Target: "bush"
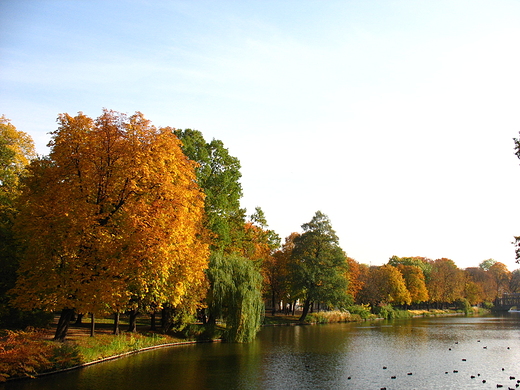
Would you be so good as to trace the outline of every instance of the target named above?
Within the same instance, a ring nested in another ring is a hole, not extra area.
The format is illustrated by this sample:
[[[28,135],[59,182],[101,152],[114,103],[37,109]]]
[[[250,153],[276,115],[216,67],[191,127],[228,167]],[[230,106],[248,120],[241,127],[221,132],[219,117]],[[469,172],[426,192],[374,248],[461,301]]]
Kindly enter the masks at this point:
[[[357,315],[362,319],[366,319],[370,318],[371,314],[370,306],[368,305],[354,305],[349,307],[348,306],[348,311],[353,315]]]
[[[382,318],[387,319],[410,318],[412,317],[412,313],[409,312],[405,310],[397,310],[393,308],[391,304],[388,304],[384,305],[380,305],[375,307],[374,310],[375,314],[377,314]]]
[[[494,306],[494,304],[492,302],[486,301],[482,303],[482,307],[485,309],[491,310]]]
[[[472,307],[468,300],[465,298],[458,298],[454,303],[457,309],[458,310],[463,311],[466,315],[472,313]]]
[[[81,360],[78,350],[75,346],[52,342],[44,339],[44,334],[42,330],[36,330],[30,329],[26,331],[4,331],[0,345],[0,383],[10,378],[21,377],[34,377],[40,373],[74,366],[80,364]]]
[[[391,319],[395,318],[395,312],[393,308],[390,304],[386,304],[388,305],[379,305],[374,308],[374,313],[378,315],[380,317],[386,319]]]
[[[307,320],[308,322],[317,323],[328,323],[349,322],[352,320],[351,315],[348,311],[324,311],[316,313],[310,313]]]

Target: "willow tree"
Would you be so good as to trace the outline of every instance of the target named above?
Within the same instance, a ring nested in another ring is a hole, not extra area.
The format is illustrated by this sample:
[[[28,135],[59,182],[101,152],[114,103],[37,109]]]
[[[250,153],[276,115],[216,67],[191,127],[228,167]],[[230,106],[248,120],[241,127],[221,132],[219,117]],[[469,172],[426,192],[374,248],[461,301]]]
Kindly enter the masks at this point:
[[[210,266],[207,271],[210,287],[207,297],[210,327],[214,326],[217,319],[222,319],[226,325],[225,339],[232,342],[248,342],[253,340],[261,325],[264,312],[264,307],[261,290],[262,284],[262,277],[251,260],[240,256],[236,254],[226,255],[215,253],[210,257]]]
[[[183,154],[179,141],[170,128],[157,129],[139,113],[129,116],[106,109],[95,121],[81,113],[74,117],[64,114],[58,117],[59,127],[53,134],[48,157],[37,159],[31,164],[20,201],[20,215],[17,226],[25,247],[16,289],[16,304],[23,308],[63,309],[55,339],[65,339],[69,319],[74,311],[96,313],[120,312],[148,305],[159,306],[167,302],[172,305],[189,304],[195,309],[199,302],[190,298],[206,285],[204,270],[207,266],[208,252],[203,225],[204,196],[196,183],[194,163]]]
[[[317,211],[311,221],[302,225],[303,233],[294,239],[294,248],[292,252],[291,271],[290,270],[293,288],[298,291],[304,303],[303,309],[300,321],[305,319],[312,303],[323,303],[328,306],[344,306],[351,301],[351,297],[347,294],[348,282],[348,265],[345,254],[339,245],[339,240],[331,225],[329,218],[321,212]]]

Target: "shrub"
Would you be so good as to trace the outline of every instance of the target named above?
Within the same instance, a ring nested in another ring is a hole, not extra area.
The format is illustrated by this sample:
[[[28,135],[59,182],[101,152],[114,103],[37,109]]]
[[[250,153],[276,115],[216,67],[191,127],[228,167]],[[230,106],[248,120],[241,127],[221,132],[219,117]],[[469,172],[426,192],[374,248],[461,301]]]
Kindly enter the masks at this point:
[[[34,377],[40,373],[73,366],[81,363],[78,350],[73,346],[53,342],[44,339],[44,335],[42,330],[36,330],[30,329],[26,331],[5,331],[2,335],[2,340],[0,343],[0,383],[12,377]]]
[[[372,314],[369,305],[354,305],[349,307],[348,306],[348,311],[353,315],[357,315],[362,319],[366,319],[370,318],[371,314]]]
[[[466,315],[472,313],[472,307],[468,300],[465,298],[458,298],[454,303],[457,309],[458,310],[463,311]]]
[[[387,319],[410,318],[414,315],[408,311],[406,310],[398,310],[393,308],[391,304],[387,304],[385,305],[381,305],[377,306],[374,308],[374,312],[380,316],[382,318]]]
[[[318,323],[328,323],[347,322],[351,322],[351,314],[347,311],[342,311],[336,310],[338,311],[324,311],[316,313],[310,313],[307,318],[307,322]]]
[[[388,305],[379,305],[374,308],[374,312],[382,318],[387,319],[391,319],[395,318],[395,312],[393,308],[390,304],[386,304]]]
[[[491,310],[494,306],[495,305],[491,302],[489,301],[485,301],[482,303],[482,307],[485,309]]]

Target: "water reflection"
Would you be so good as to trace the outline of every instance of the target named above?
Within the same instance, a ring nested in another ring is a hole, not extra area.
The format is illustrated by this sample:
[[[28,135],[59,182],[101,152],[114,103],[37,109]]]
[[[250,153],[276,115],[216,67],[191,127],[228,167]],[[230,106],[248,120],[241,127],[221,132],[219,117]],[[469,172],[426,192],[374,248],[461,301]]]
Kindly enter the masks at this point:
[[[169,389],[349,389],[379,389],[383,387],[398,389],[493,389],[498,384],[513,388],[516,383],[510,376],[520,377],[520,322],[517,314],[500,317],[462,317],[422,318],[399,321],[311,326],[269,327],[262,330],[257,340],[250,344],[207,344],[178,347],[139,354],[131,357],[33,381],[13,382],[2,386],[6,389],[87,389],[138,388],[142,390],[162,388]]]

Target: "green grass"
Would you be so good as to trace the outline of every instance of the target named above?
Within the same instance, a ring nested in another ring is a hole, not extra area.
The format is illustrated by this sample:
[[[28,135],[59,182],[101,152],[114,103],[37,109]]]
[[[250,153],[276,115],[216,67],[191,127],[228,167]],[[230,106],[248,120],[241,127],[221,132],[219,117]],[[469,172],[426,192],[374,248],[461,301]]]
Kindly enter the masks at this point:
[[[281,325],[294,324],[299,323],[298,318],[299,320],[299,316],[285,315],[276,315],[274,316],[270,315],[266,315],[264,318],[263,325]]]
[[[83,362],[89,362],[125,353],[139,350],[143,348],[184,341],[186,341],[181,339],[168,336],[155,334],[123,333],[117,336],[104,334],[93,337],[83,337],[74,342],[77,347]]]

